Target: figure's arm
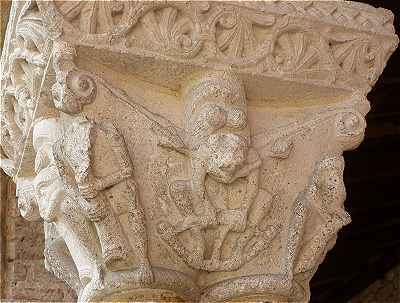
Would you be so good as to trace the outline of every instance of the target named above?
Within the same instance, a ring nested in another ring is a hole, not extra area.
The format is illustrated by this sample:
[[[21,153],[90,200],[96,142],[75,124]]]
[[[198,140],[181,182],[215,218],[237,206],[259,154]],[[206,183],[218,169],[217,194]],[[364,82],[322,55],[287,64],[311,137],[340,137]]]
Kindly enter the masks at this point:
[[[231,181],[232,182],[239,178],[246,177],[252,174],[258,174],[258,168],[261,166],[262,162],[257,152],[252,148],[251,149],[250,147],[246,165],[237,170]]]
[[[233,180],[243,177],[247,177],[247,185],[246,194],[241,205],[239,209],[221,211],[219,214],[219,220],[224,221],[236,222],[235,226],[235,230],[239,231],[243,231],[246,229],[247,223],[248,214],[251,207],[256,198],[259,191],[259,169],[261,162],[257,152],[253,149],[249,149],[249,154],[246,165],[235,173]]]
[[[98,126],[105,134],[109,138],[111,142],[111,148],[118,162],[120,170],[107,176],[97,178],[95,186],[98,191],[104,190],[104,189],[115,185],[133,176],[133,166],[130,158],[129,153],[122,135],[115,126],[111,123],[99,123]]]
[[[193,206],[196,214],[199,215],[205,211],[205,207],[204,203],[206,198],[205,195],[205,188],[206,168],[201,158],[193,157],[191,160],[192,171],[191,175],[193,195],[194,200],[193,202]]]
[[[294,274],[294,270],[295,262],[298,256],[300,249],[300,243],[304,233],[306,220],[308,219],[308,215],[309,211],[308,206],[308,192],[307,191],[300,193],[296,199],[295,204],[289,225],[287,244],[286,248],[285,267],[285,271],[289,280],[292,280]]]
[[[326,246],[330,241],[330,239],[334,239],[337,231],[333,223],[328,223],[315,233],[311,240],[302,247],[301,252],[297,258],[295,266],[294,273],[304,273],[310,271],[318,265],[317,263],[321,256],[325,252],[330,249]]]
[[[43,219],[47,222],[52,222],[56,219],[61,201],[63,201],[65,192],[62,186],[59,182],[56,182],[47,189],[47,193],[40,199],[38,204],[39,206],[39,211]],[[39,190],[40,192],[40,187]]]
[[[159,124],[158,122],[154,121],[151,125],[150,129],[157,137],[158,141],[158,145],[164,148],[170,149],[180,153],[184,155],[189,155],[189,151],[187,146],[187,142],[185,142],[186,135],[184,130],[178,128],[174,126],[165,127]]]
[[[247,216],[248,212],[250,208],[257,196],[259,189],[259,170],[257,169],[253,169],[248,176],[246,195],[242,205],[241,208],[245,215],[247,219]]]

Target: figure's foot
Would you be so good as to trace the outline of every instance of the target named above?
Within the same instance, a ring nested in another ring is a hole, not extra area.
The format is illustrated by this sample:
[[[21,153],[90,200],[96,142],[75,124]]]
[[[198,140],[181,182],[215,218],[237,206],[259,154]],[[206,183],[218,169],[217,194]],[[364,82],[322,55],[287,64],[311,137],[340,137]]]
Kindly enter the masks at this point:
[[[144,284],[148,285],[152,284],[154,280],[154,276],[149,263],[147,262],[145,263],[141,263],[138,267],[139,281]]]
[[[128,268],[130,264],[127,252],[125,248],[121,246],[117,246],[115,247],[110,249],[104,252],[103,257],[104,257],[104,261],[108,270],[111,271],[116,271]]]
[[[104,269],[102,265],[98,264],[94,270],[93,272],[92,279],[88,285],[90,287],[94,289],[104,289]]]
[[[117,259],[110,260],[108,261],[106,266],[109,271],[118,271],[126,269],[132,266],[132,263],[128,261],[130,260],[119,258],[115,258]]]

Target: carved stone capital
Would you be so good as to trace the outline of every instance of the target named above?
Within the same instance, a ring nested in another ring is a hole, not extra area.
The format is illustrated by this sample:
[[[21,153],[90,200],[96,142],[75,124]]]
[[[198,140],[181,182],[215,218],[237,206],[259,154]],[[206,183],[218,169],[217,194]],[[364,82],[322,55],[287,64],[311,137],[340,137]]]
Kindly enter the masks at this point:
[[[394,15],[389,11],[350,1],[261,1],[255,2],[215,1],[163,2],[131,1],[14,1],[1,60],[1,168],[17,182],[18,205],[23,216],[31,220],[43,220],[46,234],[45,267],[73,288],[82,302],[132,300],[209,302],[244,301],[306,302],[310,299],[309,282],[327,253],[334,245],[339,230],[352,221],[343,206],[345,199],[343,151],[356,148],[363,140],[369,106],[366,95],[377,80],[398,42],[392,24]]]

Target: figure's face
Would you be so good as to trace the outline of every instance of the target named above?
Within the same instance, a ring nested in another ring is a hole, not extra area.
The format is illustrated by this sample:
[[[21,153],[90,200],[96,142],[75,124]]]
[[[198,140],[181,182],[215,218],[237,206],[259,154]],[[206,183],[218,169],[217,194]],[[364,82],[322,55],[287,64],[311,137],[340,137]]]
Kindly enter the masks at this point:
[[[346,195],[345,186],[341,173],[336,170],[328,169],[321,172],[319,176],[319,181],[317,184],[321,197],[323,197],[326,202],[326,207],[333,213],[343,208],[343,204],[345,200]]]
[[[234,134],[220,134],[210,136],[209,141],[210,153],[208,163],[208,174],[216,180],[223,183],[231,183],[237,169],[245,162],[247,152],[247,145],[244,139]]]
[[[54,104],[57,109],[68,114],[77,114],[82,112],[84,105],[90,103],[95,93],[95,83],[91,76],[76,67],[73,61],[73,57],[68,51],[65,55],[62,51],[61,54],[55,55],[53,59],[53,65],[55,72],[57,81],[52,88],[52,93],[54,100]]]
[[[47,205],[55,197],[58,199],[63,199],[64,195],[64,190],[62,182],[58,176],[53,169],[44,169],[40,172],[39,172],[35,180],[35,193],[38,200],[39,205]],[[53,194],[58,193],[56,196]]]
[[[77,114],[83,111],[83,105],[78,98],[69,87],[66,79],[62,79],[53,85],[52,89],[53,101],[56,108],[61,111],[68,114]]]

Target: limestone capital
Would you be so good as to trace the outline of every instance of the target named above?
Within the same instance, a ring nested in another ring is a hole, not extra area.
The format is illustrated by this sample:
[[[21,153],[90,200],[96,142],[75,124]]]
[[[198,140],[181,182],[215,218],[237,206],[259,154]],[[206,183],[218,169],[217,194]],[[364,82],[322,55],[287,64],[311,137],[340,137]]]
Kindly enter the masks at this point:
[[[344,208],[346,193],[343,179],[344,163],[342,152],[356,147],[363,141],[369,104],[366,95],[377,80],[398,43],[393,27],[393,13],[352,1],[264,1],[250,2],[228,1],[32,1],[13,1],[1,63],[1,168],[17,182],[18,207],[26,219],[43,219],[46,235],[46,268],[73,288],[82,302],[132,300],[210,302],[245,301],[306,302],[310,299],[309,282],[327,253],[334,245],[339,230],[352,221]]]

